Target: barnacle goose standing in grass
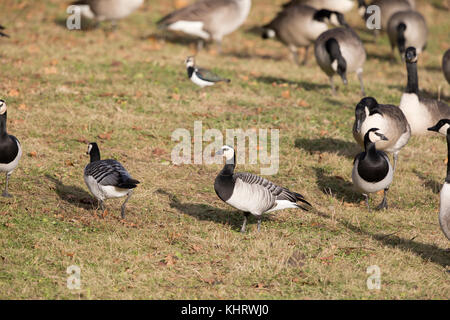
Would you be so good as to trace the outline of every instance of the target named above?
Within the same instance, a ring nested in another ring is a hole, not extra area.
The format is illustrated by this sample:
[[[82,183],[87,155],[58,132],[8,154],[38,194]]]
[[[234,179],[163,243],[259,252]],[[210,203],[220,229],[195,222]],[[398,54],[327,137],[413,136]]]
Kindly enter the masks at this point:
[[[450,240],[450,161],[447,161],[447,174],[442,188],[440,194],[440,201],[439,220],[440,226],[445,236]],[[448,159],[450,159],[450,119],[441,119],[435,126],[428,128],[428,130],[438,132],[446,136],[447,141],[448,155]]]
[[[292,0],[282,5],[285,9],[294,5],[307,5],[312,7],[316,9],[326,9],[331,11],[335,11],[345,13],[351,10],[355,5],[355,0]]]
[[[337,25],[347,25],[343,15],[337,11],[321,10],[316,9],[307,5],[300,4],[287,7],[280,11],[274,19],[263,27],[262,39],[266,39],[275,37],[281,42],[287,46],[291,52],[296,63],[300,64],[298,58],[298,47],[305,47],[305,52],[302,64],[306,64],[309,46],[314,43],[317,38],[320,34],[328,29],[327,23]]]
[[[228,79],[222,78],[210,71],[202,68],[197,68],[195,65],[195,58],[191,56],[187,57],[185,62],[186,64],[188,76],[191,81],[202,88],[206,86],[211,86],[218,82],[229,82],[232,80]]]
[[[100,203],[101,209],[105,212],[104,201],[111,198],[117,198],[127,196],[121,208],[121,216],[123,220],[125,217],[125,207],[134,190],[140,182],[132,178],[125,168],[118,161],[110,159],[100,160],[100,152],[97,144],[94,142],[89,144],[87,154],[90,155],[90,163],[84,168],[84,180],[90,191]]]
[[[352,175],[352,180],[355,187],[364,195],[368,209],[370,212],[369,201],[369,194],[383,190],[384,190],[384,198],[376,210],[386,209],[388,208],[387,199],[387,193],[390,185],[393,179],[393,170],[388,157],[384,152],[377,150],[375,144],[381,140],[387,141],[388,139],[380,132],[378,128],[372,128],[364,135],[364,143],[365,151],[359,154],[355,157]]]
[[[413,46],[406,49],[405,57],[407,70],[407,86],[401,98],[400,104],[400,108],[403,112],[410,125],[412,135],[424,135],[430,132],[426,129],[437,123],[441,119],[445,119],[450,118],[450,107],[441,101],[419,97],[419,92],[417,68],[417,57],[416,50]]]
[[[4,100],[0,100],[0,171],[6,173],[6,177],[5,188],[2,194],[3,197],[12,197],[8,192],[8,185],[10,176],[15,168],[17,167],[20,159],[22,155],[22,149],[19,140],[15,137],[7,133],[7,108],[6,104]]]
[[[424,17],[419,12],[411,10],[406,11],[400,11],[394,14],[389,20],[387,30],[391,46],[393,58],[395,47],[397,47],[401,57],[403,59],[407,47],[415,47],[419,55],[425,48],[427,44],[428,28]]]
[[[442,60],[442,67],[444,75],[448,83],[450,84],[450,49],[448,49],[445,53]]]
[[[198,51],[203,45],[203,41],[215,40],[219,47],[219,53],[221,50],[221,44],[223,37],[233,32],[241,26],[246,20],[251,8],[251,0],[200,0],[192,4],[177,10],[161,18],[157,23],[157,27],[173,31],[180,31],[184,33],[201,39],[198,43]]]
[[[337,28],[326,31],[319,36],[315,43],[315,54],[316,60],[321,69],[328,75],[333,94],[336,94],[333,77],[336,74],[340,75],[345,85],[347,84],[347,73],[352,72],[356,72],[360,82],[361,92],[364,97],[365,93],[362,76],[363,69],[363,65],[366,59],[366,53],[362,42],[358,35],[349,27],[344,28]]]
[[[8,35],[1,31],[5,29],[5,27],[1,25],[0,26],[0,37],[9,37],[9,35]]]
[[[411,136],[411,128],[404,114],[398,107],[393,105],[379,104],[375,98],[371,97],[364,97],[357,105],[355,109],[355,120],[353,128],[353,135],[358,144],[364,147],[364,138],[367,131],[372,128],[378,128],[386,136],[388,140],[379,140],[376,144],[376,149],[387,152],[393,153],[394,163],[393,167],[395,171],[399,151],[407,144]]]
[[[226,160],[226,164],[215,179],[214,188],[216,193],[220,199],[235,208],[244,212],[244,222],[240,232],[245,232],[248,217],[250,213],[258,219],[258,231],[260,231],[261,219],[263,213],[289,208],[300,208],[306,211],[312,206],[306,201],[302,195],[291,191],[286,188],[278,186],[266,179],[253,174],[244,172],[240,173],[235,173],[236,159],[235,150],[229,146],[224,146],[215,154],[224,156]],[[298,201],[307,206],[303,206],[297,204]]]

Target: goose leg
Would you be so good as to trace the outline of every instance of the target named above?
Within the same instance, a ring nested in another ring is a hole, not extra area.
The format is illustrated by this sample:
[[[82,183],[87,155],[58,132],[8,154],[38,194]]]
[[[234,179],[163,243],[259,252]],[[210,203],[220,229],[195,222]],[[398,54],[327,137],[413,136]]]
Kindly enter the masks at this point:
[[[202,49],[203,51],[204,45],[204,41],[203,39],[199,39],[197,42],[197,48],[196,46],[197,53],[201,51]]]
[[[298,48],[294,46],[289,46],[289,48],[291,52],[294,62],[298,65],[300,65],[299,59]]]
[[[307,64],[308,56],[308,52],[309,46],[308,46],[306,47],[305,48],[304,57],[302,63],[303,66]]]
[[[2,194],[3,197],[12,198],[12,195],[8,193],[8,186],[9,180],[11,173],[6,173],[6,178],[5,189]]]
[[[104,201],[102,200],[98,200],[99,202],[100,207],[102,211],[101,215],[99,215],[103,218],[105,218],[107,214],[107,209],[105,208]]]
[[[331,76],[329,77],[330,85],[332,90],[332,94],[335,95],[336,95],[336,91],[334,83],[333,76]]]
[[[222,41],[221,39],[216,41],[217,42],[218,54],[222,54]]]
[[[398,158],[398,152],[395,152],[393,155],[394,163],[393,168],[394,173],[396,169],[396,166]]]
[[[131,190],[128,194],[127,198],[126,199],[122,205],[121,208],[121,215],[122,219],[125,219],[125,210],[126,204],[130,198],[133,192],[133,190]]]
[[[387,193],[389,189],[387,188],[385,189],[384,190],[384,196],[382,201],[376,208],[376,210],[379,210],[388,209],[387,197]]]
[[[369,201],[369,195],[367,194],[363,194],[365,198],[365,202],[369,212],[372,210],[370,210]]]
[[[362,69],[360,69],[357,72],[357,74],[360,84],[361,89],[361,93],[364,98],[365,94],[366,96],[363,82],[362,72]]]
[[[258,218],[257,227],[257,231],[260,232],[261,223],[262,217],[263,216],[259,216]]]
[[[250,213],[246,212],[244,214],[244,221],[240,231],[241,233],[245,233],[246,227],[247,222],[249,214]]]

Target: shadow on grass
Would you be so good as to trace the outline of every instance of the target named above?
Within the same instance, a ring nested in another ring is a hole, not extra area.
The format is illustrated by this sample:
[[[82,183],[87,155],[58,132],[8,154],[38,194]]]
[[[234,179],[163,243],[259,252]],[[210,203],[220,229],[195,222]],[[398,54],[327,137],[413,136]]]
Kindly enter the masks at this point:
[[[362,195],[354,191],[352,183],[339,176],[328,175],[323,168],[315,167],[316,183],[318,187],[324,194],[332,196],[337,199],[349,203],[359,203],[362,199]]]
[[[321,89],[326,89],[330,88],[329,84],[325,84],[321,83],[321,84],[303,81],[294,81],[282,78],[277,77],[265,76],[260,76],[262,77],[257,77],[256,80],[263,83],[270,84],[274,83],[281,84],[286,83],[290,85],[297,85],[303,89],[307,91],[315,91]]]
[[[367,60],[371,60],[374,59],[381,61],[387,62],[391,64],[392,65],[396,65],[396,64],[400,65],[401,64],[401,60],[396,57],[397,56],[393,57],[392,54],[386,54],[368,53],[367,56]]]
[[[425,187],[429,188],[434,194],[439,194],[440,192],[441,187],[441,183],[427,177],[421,173],[416,170],[413,170],[413,171],[420,180],[421,180]]]
[[[361,150],[356,143],[345,141],[339,139],[329,138],[320,138],[314,139],[300,138],[296,138],[294,144],[296,148],[302,149],[311,153],[320,152],[325,152],[334,153],[340,156],[344,156],[348,158],[353,159]]]
[[[76,186],[65,185],[59,180],[47,174],[46,173],[46,178],[50,181],[54,183],[57,195],[61,198],[60,199],[72,205],[89,210],[94,209],[97,204],[90,194],[84,190]]]
[[[91,31],[97,29],[98,29],[99,25],[93,21],[82,17],[81,20],[80,27],[82,28],[79,30],[84,31]],[[66,19],[64,18],[57,18],[53,20],[55,24],[62,28],[67,29]]]

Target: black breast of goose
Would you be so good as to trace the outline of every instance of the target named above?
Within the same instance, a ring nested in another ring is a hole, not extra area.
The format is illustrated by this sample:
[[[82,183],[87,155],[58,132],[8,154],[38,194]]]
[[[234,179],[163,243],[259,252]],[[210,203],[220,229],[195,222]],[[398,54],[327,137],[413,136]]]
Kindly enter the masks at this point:
[[[245,216],[243,225],[240,232],[245,232],[247,222],[247,218],[250,213],[258,219],[258,231],[260,231],[261,218],[263,213],[290,208],[300,208],[307,211],[311,206],[302,195],[291,191],[286,188],[278,186],[270,181],[266,179],[250,173],[234,173],[236,157],[234,149],[229,146],[223,146],[216,154],[226,157],[226,164],[218,175],[215,180],[214,187],[216,193],[220,199],[235,208],[244,212]],[[299,201],[302,205],[298,204]]]
[[[110,159],[100,160],[100,152],[97,144],[94,142],[89,144],[87,154],[90,154],[90,163],[84,168],[84,180],[90,191],[100,203],[101,209],[105,212],[104,201],[111,198],[117,198],[127,196],[121,208],[121,214],[123,220],[125,217],[125,209],[126,205],[134,190],[140,182],[132,178],[126,169],[116,160]]]
[[[3,197],[12,197],[8,192],[8,185],[10,176],[14,170],[18,165],[20,159],[22,155],[22,149],[20,143],[16,137],[8,134],[7,131],[7,108],[5,100],[0,100],[0,171],[5,173],[6,177],[5,188],[2,194]]]
[[[332,11],[336,11],[341,13],[345,13],[351,10],[355,5],[355,0],[292,0],[282,5],[286,8],[295,5],[300,5],[298,4],[306,5],[310,6],[316,9],[324,9]]]
[[[442,60],[442,68],[444,76],[449,84],[450,84],[450,49],[448,49],[445,53]]]
[[[446,237],[450,240],[450,161],[447,161],[447,172],[445,180],[440,193],[440,200],[439,221],[441,229]],[[447,144],[447,158],[450,159],[450,119],[442,119],[435,125],[427,130],[432,131],[438,132],[446,136]]]
[[[95,19],[99,21],[109,20],[114,22],[121,19],[125,18],[138,8],[143,4],[144,0],[82,0],[71,3],[73,5],[77,5],[82,7],[82,12],[85,16],[89,18],[92,13]],[[84,6],[89,6],[89,10]]]
[[[200,68],[195,67],[195,58],[191,56],[186,59],[185,64],[186,62],[187,72],[188,76],[192,82],[201,87],[211,86],[218,82],[229,82],[232,80],[223,78],[212,72],[206,69]]]
[[[362,42],[358,35],[349,27],[338,28],[327,30],[319,36],[315,43],[315,54],[316,60],[321,69],[329,76],[331,87],[334,95],[336,91],[334,86],[333,77],[336,74],[340,75],[344,83],[347,84],[347,74],[351,72],[356,72],[360,82],[361,92],[364,97],[365,93],[362,77],[363,68],[366,58],[366,53]]]
[[[264,26],[262,37],[266,39],[275,37],[289,48],[296,63],[300,64],[298,58],[298,47],[305,47],[305,54],[302,64],[305,65],[307,61],[307,56],[309,47],[316,40],[319,35],[328,29],[328,22],[336,25],[346,25],[345,19],[341,13],[324,9],[318,10],[308,5],[300,4],[298,5],[293,5],[283,9],[272,21]]]
[[[179,31],[192,36],[205,40],[215,40],[219,45],[219,50],[221,50],[221,43],[223,37],[233,32],[244,23],[250,11],[251,5],[251,0],[202,0],[175,11],[160,19],[157,23],[159,27],[173,31]]]
[[[383,152],[376,149],[375,143],[380,140],[388,140],[381,132],[380,133],[378,128],[372,128],[365,134],[364,139],[365,151],[359,154],[355,157],[352,175],[352,179],[354,186],[365,196],[367,208],[370,212],[369,201],[369,194],[383,190],[384,190],[384,197],[377,209],[387,209],[387,192],[393,180],[393,169],[386,154]]]
[[[426,22],[423,16],[418,12],[411,10],[406,11],[400,11],[394,14],[389,20],[387,30],[392,50],[393,53],[396,46],[403,60],[405,51],[407,47],[415,47],[419,55],[425,48],[427,44],[428,30]]]
[[[409,10],[414,9],[415,5],[413,4],[413,0],[375,0],[370,2],[370,5],[374,5],[380,7],[381,23],[381,30],[387,30],[388,23],[390,19],[396,12]],[[366,11],[368,6],[364,0],[358,0],[359,6],[359,11],[361,16],[366,20],[370,16]],[[376,30],[376,34],[379,32]]]
[[[430,132],[426,129],[432,126],[440,120],[450,118],[450,107],[446,104],[444,102],[433,99],[420,98],[419,89],[417,67],[418,58],[414,47],[408,47],[405,53],[405,57],[407,72],[407,85],[405,91],[402,95],[399,107],[403,112],[410,125],[412,135],[425,135]]]
[[[372,128],[377,128],[386,136],[388,140],[380,140],[376,142],[376,149],[394,154],[394,172],[395,170],[399,151],[407,144],[411,136],[411,131],[410,126],[404,114],[397,106],[386,104],[379,104],[375,98],[371,97],[364,97],[357,105],[355,109],[355,120],[353,128],[353,135],[358,144],[364,147],[364,135]]]
[[[0,37],[8,37],[10,36],[6,34],[2,31],[5,30],[5,27],[1,25],[0,26]]]

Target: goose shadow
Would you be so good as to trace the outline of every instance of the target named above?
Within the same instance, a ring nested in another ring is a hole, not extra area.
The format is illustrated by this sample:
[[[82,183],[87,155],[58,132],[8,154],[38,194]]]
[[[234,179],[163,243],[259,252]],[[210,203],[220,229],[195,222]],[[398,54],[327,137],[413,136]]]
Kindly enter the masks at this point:
[[[325,138],[309,139],[299,137],[301,138],[296,138],[294,144],[296,148],[302,149],[312,154],[318,152],[325,152],[334,153],[338,155],[353,159],[355,155],[362,151],[361,150],[356,143],[354,143],[338,139],[330,138]]]
[[[283,61],[288,61],[288,59],[283,55],[260,54],[258,53],[251,53],[247,51],[238,51],[232,50],[234,51],[229,51],[224,53],[225,56],[234,57],[234,58],[243,59],[259,59],[264,60]]]
[[[174,32],[173,33],[168,31],[162,31],[158,33],[152,33],[147,35],[143,35],[140,39],[144,41],[150,39],[154,39],[158,41],[162,41],[174,44],[184,45],[188,46],[192,45],[196,45],[199,39],[185,34],[178,34]],[[212,44],[209,42],[204,42],[204,49],[208,49],[208,47]]]
[[[307,91],[315,91],[321,89],[329,89],[330,85],[328,84],[307,82],[305,81],[294,81],[279,77],[265,76],[259,76],[261,77],[256,77],[256,81],[268,84],[276,83],[277,84],[282,84],[286,83],[290,85],[296,85]]]
[[[427,177],[418,171],[417,170],[413,170],[413,171],[416,175],[422,182],[426,188],[428,188],[435,194],[439,194],[442,184],[434,180]]]
[[[72,205],[89,210],[93,209],[97,204],[88,192],[87,192],[81,188],[76,186],[66,185],[56,178],[46,174],[45,177],[54,184],[56,192],[60,199]]]
[[[83,17],[81,17],[80,26],[80,31],[91,31],[99,28],[99,24],[96,23],[92,20],[87,19]],[[53,21],[56,25],[65,29],[69,30],[67,27],[67,19],[62,17],[58,17],[60,18],[55,18]]]
[[[324,169],[319,167],[315,167],[316,181],[317,186],[324,194],[333,196],[337,199],[349,203],[358,203],[363,200],[361,194],[354,191],[352,183],[347,181],[343,178],[339,176],[328,175]]]

